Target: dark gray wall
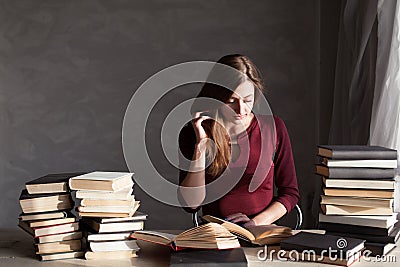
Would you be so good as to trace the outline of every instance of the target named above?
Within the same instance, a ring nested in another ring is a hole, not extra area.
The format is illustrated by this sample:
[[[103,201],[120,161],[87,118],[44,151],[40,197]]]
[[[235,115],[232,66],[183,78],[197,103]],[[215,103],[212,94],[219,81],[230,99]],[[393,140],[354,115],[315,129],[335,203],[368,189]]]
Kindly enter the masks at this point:
[[[103,170],[126,170],[121,143],[121,129],[124,112],[132,95],[141,83],[158,71],[173,64],[194,60],[217,60],[220,56],[230,53],[241,53],[253,58],[263,74],[268,91],[267,95],[274,112],[285,120],[291,138],[302,198],[301,203],[306,216],[305,225],[312,225],[311,206],[313,197],[315,149],[318,137],[319,37],[319,0],[253,1],[108,1],[10,1],[0,1],[0,142],[1,146],[0,161],[1,227],[16,226],[19,209],[18,196],[26,181],[52,172]],[[146,228],[181,228],[191,225],[190,216],[179,208],[170,207],[157,202],[136,187],[135,194],[142,202],[141,210],[150,214]],[[168,175],[177,175],[174,169]]]

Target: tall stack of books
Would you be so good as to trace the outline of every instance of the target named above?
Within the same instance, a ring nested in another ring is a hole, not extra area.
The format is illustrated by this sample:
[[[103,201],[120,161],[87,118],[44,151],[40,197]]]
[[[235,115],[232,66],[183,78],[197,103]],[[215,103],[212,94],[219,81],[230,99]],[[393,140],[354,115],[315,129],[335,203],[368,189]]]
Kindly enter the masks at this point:
[[[76,198],[80,200],[80,204],[77,208],[82,219],[83,225],[87,229],[86,233],[89,250],[85,254],[85,259],[121,259],[135,257],[136,253],[139,249],[135,240],[129,239],[130,234],[137,230],[142,230],[146,219],[146,215],[137,211],[139,207],[140,202],[135,200],[133,193],[133,186],[132,173],[118,172],[103,172],[97,171],[70,178],[69,182],[70,188],[76,190]]]
[[[70,177],[82,174],[83,173],[63,173],[61,174],[50,174],[26,183],[26,188],[22,191],[19,199],[22,212],[19,218],[19,222],[18,226],[31,235],[34,239],[36,253],[41,260],[52,260],[82,257],[84,253],[82,250],[82,233],[79,229],[79,223],[76,217],[70,212],[74,205],[68,186],[68,181]]]
[[[319,216],[319,229],[325,229],[327,233],[341,236],[358,238],[366,240],[365,248],[372,251],[372,255],[383,255],[395,247],[395,243],[399,237],[399,227],[395,226],[397,222],[397,214],[393,212],[394,202],[394,189],[397,164],[397,151],[379,146],[319,146],[318,154],[322,159],[322,163],[316,166],[316,173],[323,177],[323,195],[321,195],[321,212]]]

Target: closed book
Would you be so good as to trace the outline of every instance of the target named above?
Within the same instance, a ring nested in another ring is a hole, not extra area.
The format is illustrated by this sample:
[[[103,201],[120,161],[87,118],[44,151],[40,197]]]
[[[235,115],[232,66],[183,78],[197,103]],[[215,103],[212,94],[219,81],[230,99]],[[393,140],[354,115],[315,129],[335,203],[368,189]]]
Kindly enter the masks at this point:
[[[119,222],[113,223],[100,223],[97,221],[90,218],[83,218],[82,221],[97,233],[104,233],[123,232],[130,231],[143,230],[144,225],[144,221]]]
[[[397,159],[397,150],[391,149],[384,147],[378,146],[356,145],[318,145],[318,155],[324,157],[334,159],[367,159],[365,160],[372,159],[370,160],[386,159],[390,160],[393,159]]]
[[[297,261],[304,261],[322,263],[331,264],[337,266],[349,266],[359,260],[362,255],[362,251],[359,251],[355,253],[344,258],[332,257],[319,255],[315,255],[311,253],[309,253],[299,254],[299,257],[296,257],[296,253],[295,255],[292,251],[284,250],[280,250],[280,257],[284,257],[290,259],[290,261],[296,260]]]
[[[307,250],[313,250],[317,255],[326,254],[330,250],[332,256],[336,256],[339,258],[345,258],[356,253],[364,248],[365,240],[358,239],[354,238],[346,238],[346,246],[340,246],[340,237],[331,235],[306,232],[300,232],[284,240],[280,244],[280,248],[284,250],[294,250],[300,252]]]
[[[36,254],[43,254],[58,253],[65,252],[80,251],[82,248],[82,240],[78,239],[76,240],[71,240],[56,242],[35,244],[36,248]]]
[[[125,212],[120,210],[117,211],[113,210],[108,210],[106,211],[105,209],[101,211],[95,212],[87,212],[79,211],[79,216],[84,217],[104,217],[109,218],[128,217],[132,217],[140,206],[140,202],[139,201],[135,201],[135,205],[131,208]]]
[[[397,168],[397,159],[389,160],[335,160],[324,158],[323,157],[322,164],[328,167],[343,167],[362,168]]]
[[[342,223],[320,222],[319,223],[319,229],[325,230],[327,232],[353,233],[356,234],[373,236],[389,236],[389,235],[393,230],[394,229],[393,225],[388,227],[389,228],[384,228],[368,226],[360,225],[354,225]]]
[[[117,206],[121,206],[125,207],[125,206],[129,207],[133,205],[134,205],[135,200],[133,195],[131,195],[127,200],[123,200],[105,199],[82,199],[80,203],[81,206],[89,206],[87,207],[93,206],[97,206],[106,207],[111,206],[109,207]]]
[[[397,221],[397,214],[395,213],[391,215],[385,216],[360,216],[338,215],[326,215],[319,213],[319,222],[323,222],[340,223],[354,225],[366,226],[382,228],[388,228],[394,225]]]
[[[137,244],[136,240],[121,240],[123,241],[118,241],[94,242],[90,242],[89,244],[91,251],[95,252],[102,251],[121,251],[132,250],[137,251],[140,249]]]
[[[75,232],[63,233],[36,237],[35,239],[35,243],[46,243],[63,241],[79,239],[82,239],[82,233],[81,231],[77,231]]]
[[[329,167],[322,165],[316,165],[316,173],[323,176],[331,178],[354,179],[389,179],[394,180],[396,173],[396,169],[392,168],[362,168],[340,167]]]
[[[124,240],[128,239],[131,233],[131,231],[127,232],[123,232],[111,233],[88,233],[87,239],[89,242],[96,241],[113,241]]]
[[[58,225],[48,226],[37,228],[33,228],[34,236],[36,237],[48,235],[57,234],[63,233],[74,232],[79,230],[79,222],[76,222],[72,223],[62,224]]]
[[[71,189],[76,190],[82,190],[105,191],[112,192],[120,190],[129,186],[133,185],[132,177],[133,173],[119,172],[106,172],[97,171],[73,177],[69,179],[69,185]]]
[[[19,218],[23,221],[45,220],[66,218],[68,215],[68,213],[64,211],[54,211],[52,212],[32,213],[28,214],[22,213],[19,215]]]
[[[98,252],[88,251],[85,254],[86,261],[87,260],[108,260],[113,259],[111,260],[125,259],[129,259],[135,257],[137,257],[137,251],[135,250],[123,250],[119,251],[96,251]]]
[[[26,189],[22,190],[19,200],[21,208],[24,213],[33,213],[53,211],[70,209],[74,206],[74,202],[73,202],[70,193],[61,193],[41,194],[29,195]]]
[[[74,251],[72,252],[57,253],[51,254],[45,254],[39,255],[40,260],[42,261],[59,260],[64,259],[79,258],[83,258],[85,253],[82,251]]]
[[[42,227],[45,226],[58,225],[62,224],[71,223],[76,221],[76,218],[74,217],[68,217],[70,218],[53,219],[49,220],[45,220],[28,222],[29,226],[32,228]]]
[[[81,212],[95,212],[120,213],[130,213],[135,207],[135,206],[139,205],[139,201],[137,201],[128,206],[79,206],[78,209]]]
[[[321,195],[321,204],[343,205],[347,206],[370,207],[382,207],[391,209],[393,206],[394,199],[371,198],[354,197],[348,196],[329,196]]]
[[[65,173],[49,174],[28,182],[25,185],[27,190],[29,194],[35,194],[52,193],[67,192],[69,191],[68,184],[69,178],[80,175],[84,174],[84,172],[78,172],[73,173]]]
[[[326,188],[339,188],[360,189],[377,189],[390,190],[394,190],[394,186],[395,182],[391,180],[375,180],[369,179],[371,180],[353,179],[336,179],[323,177],[323,182]]]
[[[357,189],[337,188],[323,188],[323,191],[324,195],[329,196],[348,196],[361,197],[382,198],[394,198],[394,190],[387,190],[365,189]]]
[[[393,209],[391,208],[382,208],[364,207],[352,206],[338,205],[322,204],[321,206],[321,210],[323,214],[328,215],[389,215],[393,214]]]
[[[137,221],[142,221],[147,220],[148,215],[138,211],[136,211],[131,217],[117,218],[100,218],[102,217],[94,218],[93,219],[100,223],[120,222]]]
[[[212,266],[216,266],[243,267],[247,266],[247,260],[243,248],[235,248],[228,250],[202,250],[198,249],[196,250],[190,249],[171,253],[170,266],[205,266],[203,267]]]
[[[367,242],[366,241],[365,246],[366,251],[371,251],[370,257],[371,256],[383,256],[387,254],[396,247],[396,244],[390,243],[379,243]]]
[[[338,232],[325,232],[328,234],[334,235],[338,235],[344,237],[349,237],[363,239],[370,243],[382,243],[386,244],[388,243],[392,243],[394,244],[399,239],[400,233],[399,228],[394,228],[389,235],[379,235],[359,234],[351,232],[342,232],[344,233]]]
[[[123,188],[117,191],[110,192],[106,191],[102,191],[82,190],[76,191],[76,198],[79,199],[91,199],[112,200],[128,200],[132,197],[133,189],[130,183],[127,187],[123,187]]]

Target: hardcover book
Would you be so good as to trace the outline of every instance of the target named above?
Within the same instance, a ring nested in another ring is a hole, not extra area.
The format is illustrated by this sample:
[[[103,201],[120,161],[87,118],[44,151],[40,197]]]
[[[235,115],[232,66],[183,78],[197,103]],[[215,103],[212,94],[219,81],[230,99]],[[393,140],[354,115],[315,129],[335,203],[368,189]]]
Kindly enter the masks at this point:
[[[103,191],[114,192],[128,187],[129,186],[133,186],[133,182],[132,177],[133,173],[117,172],[106,172],[96,171],[93,172],[73,177],[69,179],[69,185],[71,189],[76,190],[84,190]]]
[[[300,252],[307,250],[313,250],[317,255],[321,255],[323,251],[327,251],[331,250],[331,255],[340,258],[345,258],[358,252],[362,250],[364,247],[365,240],[358,239],[354,238],[347,238],[345,239],[347,243],[346,246],[341,247],[339,242],[340,236],[336,236],[324,234],[320,234],[307,232],[300,232],[282,241],[280,244],[281,249],[291,251],[289,250],[294,250]]]
[[[381,159],[389,159],[387,160],[397,159],[397,152],[396,150],[383,147],[379,146],[355,145],[319,145],[318,148],[318,155],[324,157],[334,159],[366,159],[366,160],[370,159],[374,160]]]
[[[389,215],[393,214],[393,210],[394,209],[390,208],[362,207],[355,206],[335,205],[326,204],[322,204],[321,207],[322,213],[326,215],[372,215],[376,216],[385,215]]]
[[[316,165],[316,173],[323,176],[330,178],[353,179],[387,179],[394,180],[396,173],[396,169],[392,168],[362,168],[340,167],[329,167],[322,165]]]
[[[233,248],[235,249],[223,250],[187,250],[176,252],[171,253],[170,263],[170,267],[187,266],[205,266],[203,267],[212,266],[247,267],[247,260],[243,248]]]
[[[388,228],[394,225],[397,221],[397,214],[395,213],[391,215],[387,216],[360,216],[338,215],[326,215],[319,213],[319,222],[324,222],[337,223],[348,224],[352,225],[367,226],[381,228]]]
[[[78,172],[76,173],[65,173],[49,174],[26,183],[26,188],[29,194],[35,194],[52,193],[69,192],[68,184],[69,178],[80,175],[84,174],[84,172]]]
[[[364,180],[356,179],[358,180],[350,179],[336,179],[323,177],[323,182],[326,188],[339,188],[360,189],[375,189],[390,190],[394,190],[394,181],[388,180],[372,180],[374,179],[367,180],[369,179]]]

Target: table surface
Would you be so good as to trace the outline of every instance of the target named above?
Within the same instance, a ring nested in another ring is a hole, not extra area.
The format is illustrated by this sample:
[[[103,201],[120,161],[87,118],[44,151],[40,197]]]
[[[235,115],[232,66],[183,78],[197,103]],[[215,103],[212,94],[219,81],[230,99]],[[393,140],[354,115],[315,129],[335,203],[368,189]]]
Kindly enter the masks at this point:
[[[17,228],[8,229],[0,228],[0,267],[11,266],[31,266],[29,267],[42,266],[106,266],[114,267],[125,266],[168,266],[170,258],[170,251],[169,247],[150,243],[138,240],[138,244],[141,248],[138,254],[138,257],[127,260],[113,260],[105,261],[77,259],[72,259],[42,262],[35,257],[32,237],[21,230]],[[315,266],[333,266],[312,262],[291,262],[279,261],[277,258],[273,259],[260,260],[257,255],[261,249],[264,251],[264,247],[244,247],[245,254],[248,262],[248,266],[285,266],[289,265],[296,266],[300,265]],[[356,262],[351,266],[385,266],[389,267],[399,265],[395,261],[400,261],[400,244],[398,241],[398,247],[391,251],[386,258],[379,259],[374,257],[366,259],[362,259],[358,262]],[[269,249],[279,249],[279,247],[269,247]],[[164,232],[178,233],[172,230]],[[315,232],[317,230],[304,230]]]

